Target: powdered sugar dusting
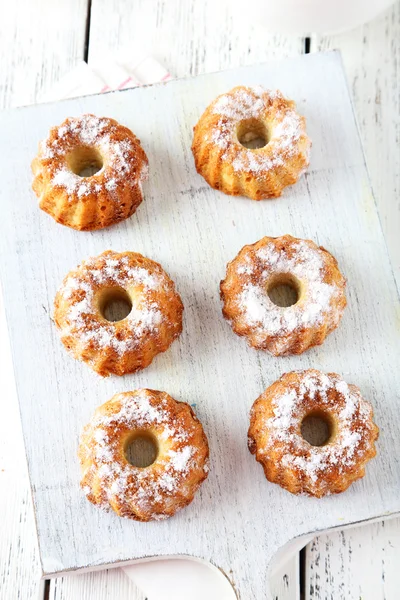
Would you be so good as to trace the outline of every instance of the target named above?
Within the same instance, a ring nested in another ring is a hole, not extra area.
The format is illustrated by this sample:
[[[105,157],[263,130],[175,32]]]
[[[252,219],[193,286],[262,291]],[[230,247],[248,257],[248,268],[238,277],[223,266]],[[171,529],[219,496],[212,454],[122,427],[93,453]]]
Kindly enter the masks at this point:
[[[53,184],[62,187],[66,190],[69,195],[79,190],[78,183],[81,183],[81,178],[80,178],[70,171],[66,169],[61,170],[57,171],[53,178]]]
[[[235,88],[230,92],[219,97],[213,105],[212,112],[220,117],[212,127],[211,132],[205,137],[205,141],[224,150],[222,160],[230,162],[235,172],[245,172],[261,178],[266,177],[271,170],[282,167],[287,164],[288,159],[302,155],[304,159],[304,169],[308,167],[311,143],[305,134],[303,120],[293,108],[293,104],[289,101],[278,91],[265,90],[260,86],[255,86],[250,88],[242,87]],[[254,150],[243,147],[237,140],[237,127],[240,121],[255,119],[264,123],[269,133],[268,144],[262,149]]]
[[[48,138],[40,143],[40,157],[45,160],[50,159],[56,167],[52,177],[52,184],[65,190],[71,200],[76,196],[80,199],[88,195],[105,191],[113,201],[119,202],[118,186],[128,181],[134,187],[140,188],[139,183],[148,177],[148,166],[147,161],[143,159],[144,154],[138,159],[138,142],[127,135],[121,139],[121,132],[123,128],[108,118],[86,114],[76,118],[70,117],[60,126],[51,131]],[[95,148],[103,158],[104,164],[101,170],[93,176],[83,178],[71,171],[65,158],[77,147]]]
[[[324,260],[322,251],[315,246],[304,240],[296,240],[290,247],[290,254],[286,248],[278,249],[272,240],[256,252],[255,259],[257,264],[261,266],[261,275],[253,277],[253,267],[247,256],[239,265],[236,271],[244,277],[244,283],[241,291],[237,299],[238,306],[245,323],[252,328],[261,339],[270,336],[286,336],[305,327],[312,327],[327,321],[332,328],[339,322],[343,309],[337,307],[334,301],[340,292],[337,287],[324,282]],[[303,283],[305,296],[297,303],[289,307],[279,307],[272,302],[267,291],[269,278],[277,274],[287,274]],[[282,345],[290,341],[282,340]]]
[[[272,99],[271,92],[264,90],[259,86],[258,88],[254,87],[253,88],[239,87],[226,94],[221,95],[215,102],[213,108],[214,113],[221,116],[238,121],[253,118],[261,118],[268,107],[267,100],[267,96]]]
[[[266,446],[260,449],[260,454],[268,455],[271,448],[283,467],[287,469],[295,469],[306,483],[311,492],[325,487],[325,476],[330,477],[333,469],[340,475],[357,463],[365,448],[365,439],[370,439],[373,425],[371,421],[372,408],[362,397],[356,386],[349,386],[336,374],[325,374],[315,370],[297,372],[299,385],[290,385],[286,391],[278,393],[272,399],[273,416],[265,420],[263,430],[267,440]],[[301,435],[300,426],[304,417],[315,409],[330,414],[336,425],[337,432],[332,440],[324,446],[312,446]]]
[[[180,472],[184,471],[187,467],[189,460],[193,453],[193,448],[187,446],[181,450],[177,451],[169,451],[169,457],[170,455],[172,465],[175,470]]]
[[[166,518],[177,496],[186,496],[194,491],[206,473],[207,459],[196,447],[196,437],[200,426],[196,419],[186,420],[176,419],[171,408],[172,399],[166,394],[145,389],[118,394],[110,401],[107,411],[98,410],[89,425],[84,429],[81,440],[80,455],[89,459],[90,467],[83,475],[83,488],[87,496],[92,493],[91,485],[84,485],[84,481],[93,482],[97,490],[99,484],[104,491],[102,502],[103,508],[108,508],[112,502],[128,506],[141,516],[157,519]],[[149,468],[138,468],[121,459],[120,450],[120,435],[125,435],[128,430],[134,432],[147,430],[157,437],[159,445],[157,460]],[[199,482],[194,481],[192,473],[197,470],[199,474]]]
[[[99,348],[113,348],[120,356],[139,345],[141,337],[148,334],[156,335],[160,326],[165,318],[163,308],[158,301],[157,292],[163,290],[172,290],[172,283],[163,271],[157,265],[152,272],[131,260],[125,255],[109,251],[99,257],[91,258],[84,262],[78,270],[68,275],[59,291],[60,296],[69,303],[64,326],[61,331],[62,337],[72,336],[85,346],[93,344]],[[97,292],[103,288],[116,288],[122,289],[133,288],[137,291],[135,295],[136,300],[125,322],[123,334],[116,335],[115,323],[98,318]]]

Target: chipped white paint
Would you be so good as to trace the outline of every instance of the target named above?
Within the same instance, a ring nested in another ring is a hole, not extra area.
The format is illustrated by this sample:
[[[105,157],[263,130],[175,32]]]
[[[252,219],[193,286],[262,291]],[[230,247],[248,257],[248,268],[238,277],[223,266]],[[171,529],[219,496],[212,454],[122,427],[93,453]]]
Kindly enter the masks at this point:
[[[20,597],[29,600],[37,600],[40,588],[39,575],[39,565],[36,536],[33,520],[33,513],[23,448],[23,443],[12,366],[11,356],[8,345],[6,324],[3,308],[2,298],[0,297],[0,346],[2,389],[2,419],[0,419],[0,507],[1,513],[0,536],[0,598],[6,600]]]
[[[396,1],[394,6],[366,25],[341,34],[327,36],[313,35],[311,42],[311,53],[336,48],[341,51],[348,82],[350,87],[372,184],[398,287],[400,287],[400,248],[398,232],[400,213],[400,154],[399,150],[400,78],[399,66],[400,52],[400,2]],[[385,522],[327,534],[319,537],[306,548],[306,579],[305,594],[306,600],[336,600],[360,598],[367,600],[387,599],[394,600],[398,598],[398,566],[400,551],[400,520],[395,519]]]
[[[306,557],[305,580],[305,600],[375,600],[379,599],[398,600],[398,576],[400,549],[400,519],[392,519],[387,521],[371,524],[367,527],[358,527],[339,532],[320,535],[309,544]]]
[[[134,11],[129,0],[92,0],[89,58],[89,63],[95,64],[121,51],[126,61],[129,57],[133,61],[148,53],[153,55],[171,70],[173,76],[182,77],[191,76],[237,66],[250,65],[263,61],[301,54],[304,49],[303,37],[294,35],[290,36],[269,33],[255,20],[244,24],[242,16],[243,8],[242,2],[227,0],[210,1],[184,0],[171,1],[167,0],[135,0]]]
[[[2,5],[0,30],[0,108],[35,103],[40,91],[47,88],[73,67],[83,51],[87,0],[71,0],[54,4],[44,0],[20,0]],[[0,423],[0,510],[1,517],[0,532],[0,598],[6,600],[21,598],[25,600],[36,600],[43,597],[39,576],[39,561],[31,498],[26,468],[12,366],[8,346],[7,333],[1,298],[0,299],[0,347],[2,390],[2,416]]]
[[[1,197],[7,208],[1,244],[11,258],[2,268],[24,431],[30,466],[44,573],[94,566],[152,554],[189,553],[210,559],[231,574],[243,597],[264,598],[268,562],[277,548],[295,535],[399,511],[399,467],[390,456],[398,437],[396,411],[398,375],[390,362],[400,346],[393,328],[396,306],[396,291],[369,186],[339,57],[329,54],[201,77],[193,80],[16,111],[2,116],[2,131],[8,147],[3,155],[12,157],[4,173]],[[165,523],[139,524],[105,515],[87,503],[77,488],[78,470],[75,457],[78,431],[98,403],[115,392],[145,384],[167,390],[178,398],[193,402],[210,438],[212,465],[211,475],[190,507]],[[342,495],[321,501],[295,497],[266,482],[246,447],[248,410],[259,393],[285,370],[309,366],[341,372],[348,381],[355,381],[376,407],[376,419],[384,432],[379,443],[379,455],[369,467],[366,478]],[[49,317],[54,294],[64,274],[84,257],[110,246],[117,250],[131,247],[160,261],[175,279],[186,307],[186,328],[179,342],[142,374],[103,381],[65,354]],[[222,320],[218,298],[218,284],[225,266],[241,246],[266,234],[277,235],[286,232],[313,239],[331,249],[349,280],[349,305],[340,327],[323,346],[302,356],[276,359],[250,350]],[[86,111],[111,115],[131,127],[141,139],[153,166],[143,205],[132,219],[109,230],[85,234],[60,227],[38,210],[29,189],[30,174],[26,166],[49,127],[67,115]],[[238,83],[278,86],[298,101],[299,110],[306,115],[314,144],[310,173],[281,199],[262,203],[224,196],[206,187],[194,172],[190,150],[191,128],[203,107],[220,92]],[[365,279],[366,265],[375,278]],[[314,85],[325,77],[327,86]],[[152,119],[136,118],[147,113]]]
[[[0,106],[18,106],[35,103],[41,91],[47,89],[70,70],[82,57],[84,49],[86,15],[87,15],[87,0],[70,0],[66,2],[50,3],[46,0],[19,0],[9,3],[1,12],[0,61],[1,84],[0,89]]]
[[[354,30],[336,36],[313,36],[311,43],[311,51],[315,52],[333,49],[340,49],[354,103],[367,163],[383,228],[399,290],[400,288],[400,248],[398,232],[400,220],[400,152],[399,148],[400,132],[400,4],[398,0],[394,6],[382,14],[378,19]]]

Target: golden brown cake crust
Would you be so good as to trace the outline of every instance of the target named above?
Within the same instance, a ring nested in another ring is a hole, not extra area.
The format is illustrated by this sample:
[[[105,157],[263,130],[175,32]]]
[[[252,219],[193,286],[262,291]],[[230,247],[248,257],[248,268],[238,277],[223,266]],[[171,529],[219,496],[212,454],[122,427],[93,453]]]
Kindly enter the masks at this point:
[[[188,404],[176,401],[165,392],[145,389],[117,394],[97,409],[91,421],[82,432],[78,454],[82,473],[81,486],[91,502],[107,510],[112,509],[120,516],[142,521],[166,519],[191,502],[199,486],[207,478],[209,450],[207,439],[201,424]],[[158,447],[158,454],[154,463],[144,468],[136,467],[129,463],[125,455],[126,448],[137,435],[152,437]]]
[[[285,235],[277,238],[265,237],[254,244],[243,247],[235,258],[228,265],[225,279],[220,286],[224,317],[231,323],[232,328],[237,335],[246,337],[249,344],[254,348],[268,351],[274,355],[300,354],[312,346],[322,344],[328,334],[338,326],[346,305],[345,286],[346,282],[339,269],[337,261],[328,251],[309,240],[304,240]],[[277,283],[288,283],[297,290],[298,300],[294,305],[286,307],[276,306],[269,297],[268,290]]]
[[[32,163],[32,169],[34,176],[32,187],[39,199],[39,207],[49,214],[59,223],[78,230],[94,230],[103,228],[118,222],[131,216],[142,201],[142,182],[147,178],[148,168],[148,159],[137,138],[130,130],[112,119],[88,114],[68,118],[60,125],[51,129],[47,138],[39,144],[39,153]],[[96,165],[101,169],[91,176],[82,177],[77,174],[84,168]]]
[[[371,405],[362,398],[360,391],[355,385],[345,383],[339,375],[310,369],[287,373],[274,383],[256,400],[251,410],[248,436],[249,448],[263,467],[267,479],[295,494],[302,493],[318,497],[344,491],[356,480],[364,476],[366,463],[376,455],[375,442],[380,431],[373,421],[373,411]],[[324,446],[312,446],[301,435],[301,422],[309,415],[323,417],[330,425],[330,437]]]
[[[257,200],[280,196],[285,187],[295,183],[308,167],[311,142],[305,132],[305,119],[296,112],[294,102],[284,97],[280,91],[264,90],[261,86],[251,87],[238,86],[216,98],[205,111],[195,127],[192,148],[196,168],[210,186],[230,195],[242,195]],[[257,137],[262,137],[266,143],[264,147],[253,149],[243,146],[241,142],[248,142]]]
[[[109,250],[96,257],[90,258],[67,275],[55,298],[54,321],[59,329],[64,346],[77,358],[85,362],[100,375],[105,376],[112,374],[121,375],[134,372],[147,367],[158,353],[164,352],[181,333],[183,305],[173,282],[158,263],[137,253],[131,252],[118,253]],[[122,320],[113,322],[104,318],[102,307],[109,297],[114,297],[123,294],[129,299],[132,306],[129,315]]]

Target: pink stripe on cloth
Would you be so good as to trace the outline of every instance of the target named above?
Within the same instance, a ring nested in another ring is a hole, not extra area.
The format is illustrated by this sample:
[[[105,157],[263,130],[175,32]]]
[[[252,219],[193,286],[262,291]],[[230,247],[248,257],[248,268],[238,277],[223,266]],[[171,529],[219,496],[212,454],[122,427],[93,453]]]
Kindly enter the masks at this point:
[[[134,60],[130,57],[120,56],[114,61],[107,57],[89,66],[86,62],[82,61],[69,73],[62,78],[56,85],[40,98],[41,101],[57,100],[91,94],[102,93],[161,82],[167,82],[173,78],[170,72],[165,69],[157,60],[150,56],[140,57],[139,60]]]
[[[131,76],[126,79],[120,84],[118,86],[116,89],[119,90],[124,89],[130,83],[134,84],[128,87],[133,87],[142,86],[142,83],[138,82],[140,81],[134,80]]]

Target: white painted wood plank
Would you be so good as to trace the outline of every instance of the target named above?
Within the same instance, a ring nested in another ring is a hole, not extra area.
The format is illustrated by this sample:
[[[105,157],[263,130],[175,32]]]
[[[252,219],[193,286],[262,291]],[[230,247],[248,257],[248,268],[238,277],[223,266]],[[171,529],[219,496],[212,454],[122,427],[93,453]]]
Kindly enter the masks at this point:
[[[399,148],[400,132],[400,2],[398,1],[379,18],[357,29],[336,36],[313,36],[310,49],[314,52],[337,48],[341,51],[355,107],[369,171],[383,227],[398,285],[400,290],[400,246],[398,232],[400,220],[400,152]]]
[[[129,578],[124,573],[122,569],[116,568],[78,575],[69,575],[51,580],[49,592],[49,600],[157,600],[152,598],[146,599],[145,596]]]
[[[200,2],[196,0],[150,0],[135,0],[134,7],[129,0],[92,0],[92,8],[89,62],[95,62],[124,49],[134,59],[149,53],[156,56],[176,76],[181,77],[261,62],[275,58],[298,55],[302,53],[304,45],[302,37],[269,34],[254,20],[243,22],[243,7],[241,3],[224,0]]]
[[[62,3],[50,3],[45,0],[19,0],[8,4],[1,13],[0,58],[0,108],[34,103],[41,91],[53,83],[83,57],[87,0],[72,0]],[[0,502],[1,523],[0,528],[0,599],[5,600],[20,598],[26,600],[37,600],[40,588],[37,545],[33,511],[27,473],[13,373],[9,352],[7,334],[1,298],[0,299],[0,351],[2,386],[2,417],[0,421]]]
[[[393,519],[335,533],[318,536],[308,547],[306,558],[306,577],[305,600],[353,600],[361,598],[365,600],[396,600],[399,596],[398,588],[400,545],[400,519]]]
[[[40,588],[40,582],[36,534],[33,521],[33,512],[30,492],[25,477],[20,484],[14,480],[10,480],[3,475],[0,480],[2,493],[7,495],[7,502],[2,502],[2,512],[1,516],[2,522],[0,530],[1,539],[0,550],[0,598],[5,600],[15,598],[21,598],[28,600],[37,600]]]
[[[281,568],[272,576],[270,582],[272,600],[300,600],[299,554],[297,551],[293,557],[288,560],[285,565]]]
[[[10,263],[1,265],[7,277],[6,296],[9,308],[18,315],[18,327],[12,327],[14,356],[25,371],[19,382],[25,430],[46,572],[153,554],[178,553],[205,556],[232,574],[244,596],[265,597],[267,556],[292,536],[398,510],[398,463],[390,457],[399,437],[396,400],[398,374],[389,361],[398,353],[399,340],[392,328],[396,306],[396,292],[370,192],[342,72],[334,54],[206,76],[190,81],[67,102],[49,107],[35,107],[8,114],[2,121],[11,160],[3,176],[3,201],[9,188],[20,201],[10,203],[6,216],[10,218],[1,241],[5,248],[18,244],[18,259],[10,253]],[[135,524],[96,511],[77,491],[76,435],[100,400],[133,384],[168,389],[174,396],[194,402],[209,435],[213,462],[212,473],[190,508],[162,524]],[[369,467],[366,477],[343,495],[319,500],[294,497],[265,481],[245,446],[248,411],[258,393],[284,370],[311,366],[340,372],[350,381],[356,381],[375,405],[377,421],[383,430],[378,456]],[[175,278],[186,306],[186,329],[180,341],[142,374],[99,382],[84,366],[66,357],[48,317],[55,290],[65,273],[84,256],[102,251],[106,245],[119,249],[131,246],[161,261]],[[349,280],[349,304],[341,328],[321,347],[299,357],[277,359],[254,353],[233,334],[221,318],[217,285],[231,256],[245,243],[263,236],[267,230],[271,236],[289,231],[301,237],[312,237],[332,250]],[[112,115],[136,131],[149,154],[150,164],[157,164],[146,190],[146,200],[133,219],[109,230],[82,235],[54,224],[36,208],[27,193],[31,177],[23,167],[35,151],[37,142],[54,122],[86,110]],[[218,93],[239,82],[279,87],[298,101],[299,110],[306,114],[313,145],[312,167],[306,178],[276,202],[252,203],[245,199],[225,197],[210,189],[194,174],[190,154],[191,128],[203,106]],[[36,262],[32,248],[40,238],[42,261]],[[365,265],[377,274],[371,282],[364,279]],[[357,240],[358,253],[354,253],[348,240]],[[314,85],[328,76],[329,86]],[[26,293],[37,302],[24,302]],[[187,358],[196,356],[196,369]],[[162,225],[163,236],[153,235]],[[237,547],[248,550],[237,556]],[[23,210],[24,219],[14,213]],[[46,378],[34,376],[45,371]]]
[[[400,71],[400,2],[396,2],[394,6],[379,18],[357,29],[335,36],[312,36],[311,51],[319,51],[337,47],[341,51],[354,102],[370,175],[397,282],[400,287],[400,245],[398,235],[400,212],[400,153],[399,149],[400,129]],[[398,595],[398,573],[393,570],[385,570],[385,564],[399,564],[400,521],[392,520],[386,523],[371,525],[356,529],[329,533],[307,547],[307,600],[331,598],[337,599],[362,597],[366,599],[395,599]],[[352,548],[352,555],[345,549]]]
[[[37,600],[39,591],[39,569],[36,534],[33,516],[33,511],[25,461],[21,428],[10,353],[2,299],[0,296],[0,350],[2,389],[2,417],[0,421],[0,511],[1,516],[0,529],[0,598],[5,600],[13,598],[23,598],[27,600]]]
[[[19,106],[34,103],[39,93],[56,81],[83,57],[84,53],[86,19],[87,13],[87,0],[70,0],[66,2],[49,2],[45,0],[17,0],[9,3],[1,12],[0,63],[1,82],[0,87],[0,106]]]

